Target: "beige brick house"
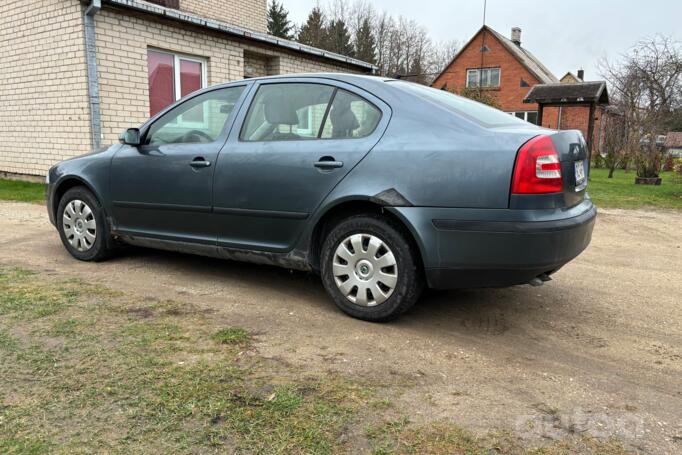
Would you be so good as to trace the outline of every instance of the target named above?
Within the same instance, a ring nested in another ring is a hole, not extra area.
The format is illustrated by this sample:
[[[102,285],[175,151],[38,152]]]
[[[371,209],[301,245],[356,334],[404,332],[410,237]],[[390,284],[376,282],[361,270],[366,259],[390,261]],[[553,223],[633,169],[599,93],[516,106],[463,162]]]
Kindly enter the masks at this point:
[[[116,141],[120,132],[126,127],[139,125],[158,110],[192,91],[205,86],[249,77],[299,72],[337,71],[371,73],[375,67],[364,62],[290,41],[278,39],[266,34],[266,0],[3,0],[0,4],[0,158],[0,173],[42,176],[56,162]]]

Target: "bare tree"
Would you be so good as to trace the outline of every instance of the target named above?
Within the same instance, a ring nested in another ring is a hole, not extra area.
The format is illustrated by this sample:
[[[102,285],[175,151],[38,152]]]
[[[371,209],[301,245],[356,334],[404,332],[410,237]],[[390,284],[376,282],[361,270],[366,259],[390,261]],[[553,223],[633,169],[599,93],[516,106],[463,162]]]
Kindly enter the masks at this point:
[[[601,118],[602,137],[599,147],[599,153],[604,157],[605,165],[609,169],[608,178],[612,178],[616,168],[624,164],[628,157],[628,140],[629,136],[627,119],[617,101],[614,106],[604,112]]]
[[[377,12],[368,0],[356,0],[352,3],[348,0],[329,0],[321,7],[327,20],[325,26],[328,30],[342,23],[349,32],[353,46],[345,46],[345,33],[327,34],[337,39],[328,40],[322,46],[327,49],[358,57],[377,65],[379,74],[384,76],[401,77],[428,85],[445,64],[454,54],[453,50],[459,47],[457,42],[451,41],[435,46],[426,28],[414,21],[401,16],[395,17],[386,11]],[[319,11],[316,17],[310,16],[307,23],[302,26],[299,38],[302,42],[314,42],[309,37],[308,29],[313,28],[310,23],[319,15]]]
[[[682,105],[682,50],[677,42],[662,36],[657,36],[639,42],[617,62],[601,61],[600,72],[608,82],[623,111],[627,125],[627,150],[635,159],[638,177],[647,178],[658,177],[661,165],[662,151],[657,141],[658,136],[666,133],[667,126],[676,112]]]
[[[432,80],[449,65],[461,48],[461,42],[456,39],[446,41],[437,43],[433,46],[432,58],[432,62],[431,66],[433,71]]]

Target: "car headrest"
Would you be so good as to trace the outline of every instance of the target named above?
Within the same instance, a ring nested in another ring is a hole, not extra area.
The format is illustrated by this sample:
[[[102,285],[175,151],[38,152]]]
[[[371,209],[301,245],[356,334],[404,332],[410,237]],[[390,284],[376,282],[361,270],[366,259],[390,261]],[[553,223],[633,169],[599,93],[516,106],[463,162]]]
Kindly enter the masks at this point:
[[[299,120],[295,110],[287,95],[282,92],[274,92],[265,100],[264,111],[264,115],[267,122],[274,125],[294,125],[298,124]]]
[[[352,131],[359,127],[359,123],[356,116],[351,109],[351,100],[349,97],[337,95],[336,99],[334,100],[333,107],[329,115],[332,126],[332,137],[346,137],[351,135]]]

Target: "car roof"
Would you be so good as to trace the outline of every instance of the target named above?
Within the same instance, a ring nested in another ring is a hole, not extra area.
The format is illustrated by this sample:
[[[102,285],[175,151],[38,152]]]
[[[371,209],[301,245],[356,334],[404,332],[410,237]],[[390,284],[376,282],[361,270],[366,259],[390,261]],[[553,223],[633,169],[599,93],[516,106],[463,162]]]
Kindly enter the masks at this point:
[[[346,73],[322,72],[316,73],[299,73],[264,76],[246,79],[249,81],[256,82],[266,80],[280,80],[284,81],[305,78],[329,79],[335,81],[348,83],[363,88],[369,88],[369,86],[376,86],[377,84],[393,80],[389,78],[376,76]],[[245,81],[232,81],[213,86],[213,88],[220,86],[235,85],[233,84]]]

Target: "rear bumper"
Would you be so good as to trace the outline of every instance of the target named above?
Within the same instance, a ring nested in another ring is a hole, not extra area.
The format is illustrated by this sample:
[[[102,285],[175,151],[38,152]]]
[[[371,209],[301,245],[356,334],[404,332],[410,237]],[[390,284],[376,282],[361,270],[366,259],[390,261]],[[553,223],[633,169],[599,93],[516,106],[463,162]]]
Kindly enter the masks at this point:
[[[515,210],[451,209],[414,207],[393,209],[411,228],[419,244],[429,286],[437,289],[483,287],[499,287],[525,283],[542,274],[551,274],[581,253],[589,244],[596,217],[596,207],[587,199],[571,209],[533,210]]]

